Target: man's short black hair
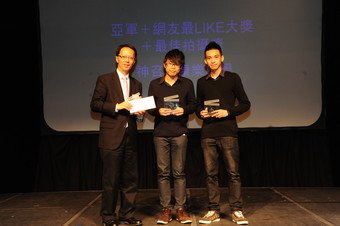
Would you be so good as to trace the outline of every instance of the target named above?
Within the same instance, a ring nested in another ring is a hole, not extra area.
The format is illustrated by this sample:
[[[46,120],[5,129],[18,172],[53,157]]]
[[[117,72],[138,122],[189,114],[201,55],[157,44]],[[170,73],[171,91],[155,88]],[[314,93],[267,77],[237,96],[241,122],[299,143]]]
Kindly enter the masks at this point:
[[[205,48],[204,54],[205,53],[210,50],[215,49],[219,50],[220,54],[223,55],[221,46],[217,43],[214,41],[210,41],[212,42],[209,42]]]
[[[184,54],[181,50],[177,49],[173,49],[166,53],[166,54],[164,58],[163,63],[164,63],[168,60],[169,60],[173,63],[180,66],[181,68],[183,67],[185,62],[185,58]]]

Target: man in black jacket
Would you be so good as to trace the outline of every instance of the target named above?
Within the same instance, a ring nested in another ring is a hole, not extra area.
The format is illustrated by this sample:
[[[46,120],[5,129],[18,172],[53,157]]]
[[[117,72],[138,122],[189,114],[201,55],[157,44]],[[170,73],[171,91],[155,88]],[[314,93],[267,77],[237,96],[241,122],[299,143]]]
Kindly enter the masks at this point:
[[[99,136],[99,145],[103,166],[102,187],[103,185],[101,214],[104,226],[118,226],[121,221],[126,224],[135,225],[142,225],[142,221],[134,218],[133,216],[135,209],[135,200],[137,193],[138,180],[137,157],[137,132],[136,117],[141,116],[146,112],[140,111],[133,114],[129,114],[132,107],[128,100],[131,95],[136,94],[142,94],[142,84],[137,80],[129,75],[136,61],[137,55],[136,48],[128,44],[124,44],[117,47],[115,59],[117,66],[115,71],[98,77],[91,102],[91,110],[95,112],[101,113],[100,129]],[[119,212],[117,217],[116,210],[119,191],[121,200]]]

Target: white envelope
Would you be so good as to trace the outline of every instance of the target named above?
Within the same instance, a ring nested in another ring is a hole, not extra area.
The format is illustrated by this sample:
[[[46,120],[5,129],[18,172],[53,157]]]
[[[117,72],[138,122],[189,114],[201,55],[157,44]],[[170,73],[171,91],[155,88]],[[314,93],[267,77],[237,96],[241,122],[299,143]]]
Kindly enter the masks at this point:
[[[138,111],[146,110],[156,108],[156,107],[153,95],[148,97],[141,98],[137,99],[134,99],[129,101],[132,105],[133,106],[131,110],[130,109],[130,113],[134,113]]]

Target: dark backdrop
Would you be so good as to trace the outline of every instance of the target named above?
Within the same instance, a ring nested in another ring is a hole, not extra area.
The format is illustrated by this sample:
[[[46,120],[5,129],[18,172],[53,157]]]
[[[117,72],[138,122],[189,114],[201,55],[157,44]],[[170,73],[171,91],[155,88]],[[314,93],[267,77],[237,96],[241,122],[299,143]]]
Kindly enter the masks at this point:
[[[75,190],[100,189],[101,177],[101,164],[96,145],[97,145],[98,133],[72,133],[42,134],[43,116],[42,77],[38,1],[34,0],[18,4],[6,2],[3,7],[5,13],[1,15],[2,27],[2,46],[4,51],[2,55],[3,66],[2,75],[2,102],[1,115],[2,120],[0,165],[1,185],[0,193],[16,192]],[[280,128],[246,129],[240,131],[241,167],[243,186],[340,186],[340,181],[338,160],[340,156],[340,151],[337,142],[340,138],[338,131],[340,123],[337,114],[338,101],[336,85],[338,75],[336,66],[340,61],[337,53],[340,39],[336,29],[339,25],[339,12],[334,0],[324,1],[323,12],[323,54],[321,59],[323,66],[323,113],[325,117],[325,129],[305,128]],[[151,132],[143,131],[139,137],[139,159],[140,177],[139,184],[141,188],[157,188],[155,158],[153,149]],[[189,135],[189,141],[187,170],[189,187],[204,187],[204,172],[202,162],[202,153],[199,143],[199,130],[192,130]],[[221,185],[225,185],[225,176],[222,169],[221,180]]]

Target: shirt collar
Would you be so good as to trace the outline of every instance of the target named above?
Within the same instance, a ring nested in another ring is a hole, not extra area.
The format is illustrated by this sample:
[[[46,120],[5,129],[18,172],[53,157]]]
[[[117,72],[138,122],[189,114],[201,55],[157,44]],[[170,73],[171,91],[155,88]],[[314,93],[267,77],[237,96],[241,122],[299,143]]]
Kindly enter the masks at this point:
[[[165,82],[165,75],[161,77],[159,81],[159,84],[161,84]],[[178,80],[177,78],[176,83],[178,81],[182,81],[182,77],[180,76],[178,76]]]
[[[125,75],[117,69],[118,70],[116,70],[118,75],[120,79],[129,79],[129,74],[127,75]]]
[[[222,70],[218,77],[216,79],[220,77],[221,75],[221,77],[225,77],[225,75],[224,70]],[[208,80],[209,78],[213,79],[210,74],[210,73],[206,75],[205,79]]]

